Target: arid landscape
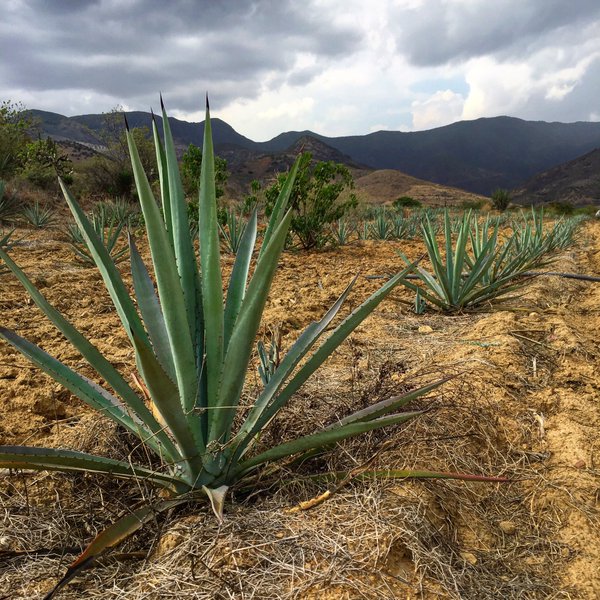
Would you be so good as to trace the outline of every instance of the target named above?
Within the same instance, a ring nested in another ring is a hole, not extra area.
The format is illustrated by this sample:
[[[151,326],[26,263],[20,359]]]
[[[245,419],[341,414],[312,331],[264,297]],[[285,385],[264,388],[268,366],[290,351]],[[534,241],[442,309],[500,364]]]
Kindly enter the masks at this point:
[[[412,404],[427,412],[408,424],[375,431],[347,441],[327,455],[292,469],[283,465],[275,482],[234,491],[220,526],[205,503],[188,503],[157,519],[59,592],[57,599],[107,598],[295,598],[592,599],[600,596],[599,481],[600,284],[542,275],[529,281],[518,298],[449,316],[430,310],[419,316],[412,311],[413,294],[398,287],[309,381],[265,432],[265,444],[310,432],[360,408],[442,376],[455,376],[438,390]],[[3,472],[0,490],[0,599],[42,598],[89,540],[116,517],[156,493],[141,480],[137,485],[81,474]],[[345,310],[357,305],[382,283],[367,276],[395,274],[400,268],[398,249],[414,260],[424,252],[420,241],[357,241],[333,250],[284,253],[263,318],[262,336],[279,329],[284,352],[305,325],[321,316],[357,272],[361,274]],[[132,454],[142,462],[144,450],[133,446],[133,439],[86,407],[6,344],[0,343],[0,385],[2,401],[0,443],[64,447],[121,458]],[[96,270],[75,266],[71,249],[58,229],[17,229],[11,254],[46,297],[103,351],[130,381],[135,371],[133,355]],[[14,277],[0,274],[2,323],[88,375],[93,373],[37,309]],[[600,222],[588,219],[577,232],[575,245],[557,254],[551,270],[598,276],[600,272]],[[506,477],[506,483],[441,480],[390,480],[381,472],[389,469],[421,469]],[[318,474],[348,469],[352,475],[336,486]],[[249,372],[244,397],[250,403],[260,382],[256,372]],[[223,270],[228,274],[233,260],[225,255]],[[330,498],[307,507],[329,489]],[[121,269],[128,282],[126,260]],[[140,235],[143,255],[149,254]]]

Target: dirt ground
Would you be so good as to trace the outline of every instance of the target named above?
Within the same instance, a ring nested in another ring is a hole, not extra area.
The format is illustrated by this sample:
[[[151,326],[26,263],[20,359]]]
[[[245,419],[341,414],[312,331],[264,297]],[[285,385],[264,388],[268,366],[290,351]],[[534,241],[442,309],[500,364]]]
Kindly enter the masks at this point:
[[[415,403],[429,412],[408,424],[362,436],[293,471],[282,470],[279,482],[231,497],[221,526],[203,505],[186,505],[147,528],[62,590],[57,598],[163,599],[222,598],[523,599],[600,597],[599,473],[600,465],[600,284],[541,276],[529,282],[522,297],[473,313],[447,317],[431,311],[417,317],[411,310],[412,294],[396,289],[357,330],[272,424],[264,443],[309,432],[363,406],[444,375],[458,375],[432,395]],[[91,537],[142,498],[153,497],[150,488],[84,475],[0,473],[0,599],[41,598]],[[67,447],[121,458],[131,451],[133,442],[32,366],[5,343],[0,343],[0,443]],[[394,273],[399,269],[398,249],[416,258],[423,250],[416,242],[358,242],[334,251],[284,254],[265,314],[263,335],[279,327],[285,349],[309,321],[319,318],[358,271],[362,274],[347,304],[348,311],[382,283],[364,276]],[[128,376],[133,372],[132,352],[96,271],[75,266],[71,250],[55,229],[36,233],[23,230],[14,235],[22,240],[10,253],[47,297]],[[0,322],[91,377],[91,371],[29,300],[12,275],[0,275]],[[330,484],[311,475],[367,464],[374,469],[415,468],[504,476],[511,482],[355,480],[335,491],[328,501],[308,511],[293,510],[300,503],[322,494]],[[554,270],[600,275],[600,222],[584,224],[575,246],[559,255]],[[248,375],[248,399],[259,384],[256,372]],[[233,260],[226,256],[223,267],[227,272]]]

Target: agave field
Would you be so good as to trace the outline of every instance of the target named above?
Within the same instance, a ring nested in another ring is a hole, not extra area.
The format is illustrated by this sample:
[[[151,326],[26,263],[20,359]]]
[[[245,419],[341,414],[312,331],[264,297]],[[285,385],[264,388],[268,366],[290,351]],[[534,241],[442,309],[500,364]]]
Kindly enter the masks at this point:
[[[362,219],[347,217],[332,225],[326,248],[315,251],[290,250],[288,201],[296,169],[292,168],[270,218],[229,210],[221,223],[217,217],[210,126],[206,131],[198,220],[190,226],[169,131],[154,131],[162,184],[156,199],[129,139],[142,214],[117,201],[85,211],[63,184],[64,206],[34,206],[26,216],[0,221],[0,519],[0,598],[266,598],[445,598],[452,599],[600,597],[599,478],[600,374],[600,221],[550,218],[539,211],[482,214],[434,209],[376,210]]]

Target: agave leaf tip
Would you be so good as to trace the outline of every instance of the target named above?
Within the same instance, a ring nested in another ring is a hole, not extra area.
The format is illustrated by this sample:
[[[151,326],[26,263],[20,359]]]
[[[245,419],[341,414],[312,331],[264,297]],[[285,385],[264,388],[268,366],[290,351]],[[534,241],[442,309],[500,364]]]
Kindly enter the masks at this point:
[[[123,112],[123,116],[126,130],[128,131],[130,130],[126,114],[127,113]]]
[[[164,110],[165,108],[163,99],[162,95],[162,92],[159,93],[161,109]]]
[[[206,109],[207,111],[210,110],[209,101],[208,91],[207,93],[206,91]]]

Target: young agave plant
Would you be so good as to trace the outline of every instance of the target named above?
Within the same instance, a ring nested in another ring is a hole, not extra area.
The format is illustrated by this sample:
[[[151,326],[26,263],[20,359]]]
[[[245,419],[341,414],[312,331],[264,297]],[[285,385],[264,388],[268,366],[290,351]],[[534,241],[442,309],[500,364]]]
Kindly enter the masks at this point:
[[[162,212],[155,200],[131,135],[127,135],[137,190],[143,212],[155,277],[151,276],[131,237],[129,241],[135,303],[107,250],[82,209],[61,182],[64,195],[104,281],[136,356],[137,378],[145,392],[142,397],[85,336],[52,306],[2,248],[0,257],[26,289],[32,299],[108,385],[101,387],[9,329],[0,326],[0,337],[93,408],[137,436],[158,458],[152,466],[62,449],[0,446],[0,468],[106,473],[125,478],[144,478],[167,489],[172,496],[158,505],[138,507],[100,534],[71,566],[55,591],[101,552],[131,534],[156,514],[199,494],[208,498],[217,517],[221,519],[227,489],[268,463],[287,457],[310,456],[340,441],[380,427],[402,423],[422,413],[401,411],[411,400],[438,387],[441,380],[406,395],[393,397],[335,422],[323,430],[264,449],[254,449],[262,431],[300,387],[403,278],[407,270],[390,280],[331,330],[331,325],[352,287],[356,277],[320,321],[309,324],[272,373],[237,430],[233,427],[240,409],[240,399],[266,300],[290,226],[291,211],[286,208],[299,163],[294,164],[275,206],[251,275],[250,269],[257,232],[257,214],[254,210],[244,231],[224,298],[221,272],[211,124],[207,102],[199,203],[199,261],[194,250],[172,136],[164,106],[162,110],[164,134],[162,144],[154,120],[153,127],[160,181]],[[419,471],[416,476],[447,476]],[[414,475],[403,470],[401,477]]]

